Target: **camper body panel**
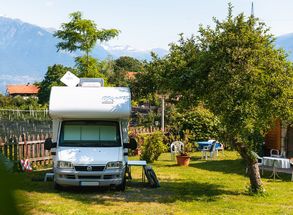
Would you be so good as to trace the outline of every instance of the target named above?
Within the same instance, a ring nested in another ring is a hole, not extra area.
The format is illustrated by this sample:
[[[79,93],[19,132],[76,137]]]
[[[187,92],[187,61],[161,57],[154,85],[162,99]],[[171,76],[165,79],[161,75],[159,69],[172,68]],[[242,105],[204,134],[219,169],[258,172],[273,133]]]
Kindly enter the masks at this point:
[[[49,111],[52,118],[67,119],[71,118],[76,119],[123,119],[129,120],[128,119],[130,115],[131,107],[131,99],[130,92],[129,88],[119,87],[102,87],[96,88],[74,87],[52,87],[50,97],[50,102]]]
[[[128,158],[128,149],[123,147],[123,143],[128,142],[128,118],[130,114],[130,93],[128,88],[118,89],[112,88],[108,90],[104,88],[60,87],[53,87],[51,93],[49,109],[50,114],[53,119],[53,136],[52,140],[57,143],[57,147],[51,150],[56,153],[53,157],[54,167],[54,182],[59,185],[66,186],[98,186],[121,185],[125,179],[125,171]],[[117,131],[115,132],[109,124],[113,123],[117,125]],[[113,92],[117,94],[109,95]]]

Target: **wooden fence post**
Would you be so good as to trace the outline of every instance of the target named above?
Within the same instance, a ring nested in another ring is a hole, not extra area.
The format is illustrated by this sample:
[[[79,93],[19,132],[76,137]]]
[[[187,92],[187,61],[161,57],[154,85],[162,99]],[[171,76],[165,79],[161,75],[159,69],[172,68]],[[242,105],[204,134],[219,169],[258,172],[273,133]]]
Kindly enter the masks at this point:
[[[8,147],[6,142],[4,145],[4,156],[7,157],[8,157]]]
[[[14,156],[13,160],[16,161],[18,160],[18,142],[15,136],[14,135],[13,141],[14,139],[13,143],[14,141],[13,146],[13,151],[14,155],[13,158]]]
[[[10,160],[13,160],[13,152],[12,151],[13,147],[12,149],[13,144],[11,141],[8,145],[8,149],[9,153],[8,151],[9,155],[8,156]]]
[[[3,154],[4,143],[5,143],[1,137],[0,138],[0,155],[4,155]]]

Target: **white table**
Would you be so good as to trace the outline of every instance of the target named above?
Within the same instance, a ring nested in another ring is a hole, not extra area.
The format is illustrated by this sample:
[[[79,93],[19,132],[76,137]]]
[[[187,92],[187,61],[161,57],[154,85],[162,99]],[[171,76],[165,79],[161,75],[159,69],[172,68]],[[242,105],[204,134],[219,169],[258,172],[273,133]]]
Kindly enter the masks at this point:
[[[273,172],[272,176],[274,177],[274,181],[276,176],[279,177],[277,173],[276,168],[286,169],[290,169],[290,160],[286,158],[270,157],[263,157],[263,161],[262,161],[264,166],[269,166],[273,167]]]
[[[147,162],[143,160],[130,160],[127,162],[128,166],[128,170],[129,170],[128,174],[130,178],[131,179],[132,179],[131,172],[131,166],[141,166],[142,168],[142,181],[145,182],[144,168],[147,164]]]
[[[130,160],[127,162],[129,166],[146,166],[147,165],[146,161],[142,160]]]

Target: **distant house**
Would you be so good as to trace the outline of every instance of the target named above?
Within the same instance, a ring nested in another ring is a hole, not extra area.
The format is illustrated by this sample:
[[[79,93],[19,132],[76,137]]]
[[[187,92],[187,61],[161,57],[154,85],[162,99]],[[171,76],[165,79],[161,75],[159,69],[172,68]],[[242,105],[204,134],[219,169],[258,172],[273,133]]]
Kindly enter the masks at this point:
[[[7,85],[6,94],[9,96],[15,97],[16,96],[21,96],[25,98],[32,97],[37,97],[38,91],[39,93],[39,88],[37,86],[28,84],[26,85]]]
[[[135,79],[135,76],[139,73],[137,72],[128,72],[127,71],[126,76],[129,80],[131,79]]]

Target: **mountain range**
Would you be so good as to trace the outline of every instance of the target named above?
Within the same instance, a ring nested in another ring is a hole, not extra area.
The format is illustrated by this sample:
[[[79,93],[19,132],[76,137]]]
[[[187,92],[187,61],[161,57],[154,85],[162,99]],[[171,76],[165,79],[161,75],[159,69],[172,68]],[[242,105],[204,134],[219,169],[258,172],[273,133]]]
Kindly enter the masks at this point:
[[[68,66],[74,66],[74,58],[78,53],[57,52],[56,45],[58,41],[53,35],[54,29],[47,29],[18,20],[0,16],[0,92],[5,93],[6,85],[9,84],[24,84],[42,80],[43,77],[47,70],[47,67],[56,64],[62,64]],[[111,57],[115,59],[121,56],[130,56],[142,60],[150,60],[151,58],[150,52],[152,51],[158,54],[159,58],[165,55],[169,52],[164,49],[158,48],[150,50],[138,50],[130,46],[111,46],[107,44],[97,44],[92,53],[93,56],[101,60]],[[293,61],[293,33],[280,36],[276,38],[276,46],[283,48],[288,52],[288,59]]]
[[[293,62],[293,33],[289,33],[291,34],[280,35],[282,36],[277,37],[276,41],[275,44],[276,42],[276,47],[278,48],[282,48],[286,51],[288,55],[288,59]]]
[[[74,66],[74,58],[78,53],[58,52],[57,51],[56,45],[58,41],[53,35],[54,29],[47,29],[18,20],[0,16],[0,92],[5,93],[6,86],[7,84],[32,83],[41,80],[46,72],[48,67],[55,64],[62,64],[68,66]],[[93,56],[101,60],[110,57],[115,59],[121,56],[130,56],[142,60],[150,60],[151,58],[150,52],[152,51],[156,53],[160,56],[167,54],[167,51],[163,49],[156,49],[143,51],[135,49],[129,46],[112,46],[104,44],[102,45],[96,45],[92,53]]]

